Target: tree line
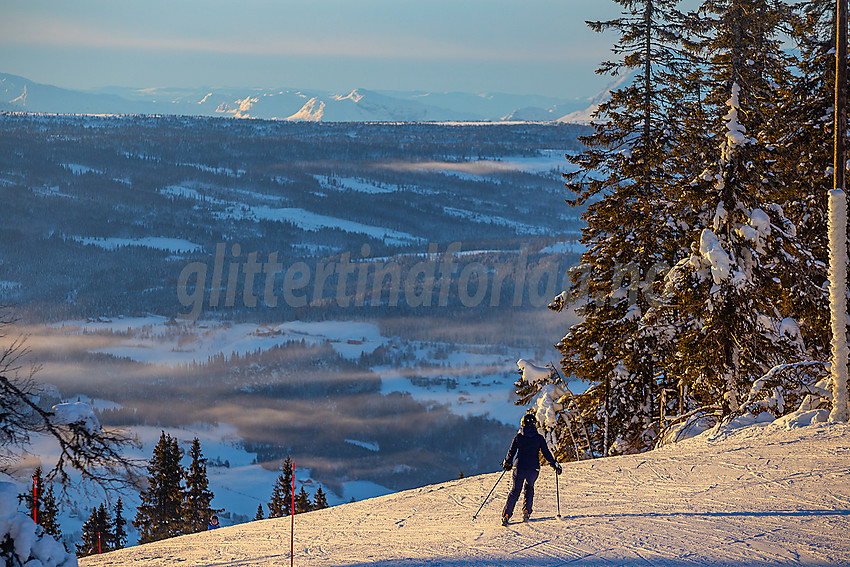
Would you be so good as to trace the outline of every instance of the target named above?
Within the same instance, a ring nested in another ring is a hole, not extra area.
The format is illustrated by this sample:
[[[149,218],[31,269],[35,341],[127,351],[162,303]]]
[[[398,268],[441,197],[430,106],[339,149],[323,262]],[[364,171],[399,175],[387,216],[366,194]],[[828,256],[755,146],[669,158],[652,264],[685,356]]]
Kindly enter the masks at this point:
[[[187,468],[180,466],[183,455],[176,438],[163,431],[147,466],[147,476],[144,489],[140,491],[141,504],[132,523],[139,532],[139,544],[217,528],[210,520],[220,511],[212,507],[213,493],[210,489],[206,469],[207,459],[203,455],[198,438],[194,438],[188,453],[191,460]],[[104,503],[94,506],[83,526],[80,541],[75,546],[77,556],[82,557],[122,549],[128,544],[123,500],[119,497],[113,506]],[[279,476],[274,483],[265,515],[262,505],[258,506],[254,520],[289,516],[293,510],[297,514],[328,508],[327,496],[320,485],[311,496],[302,485],[293,498],[294,463],[288,456],[282,463]],[[34,522],[41,526],[43,533],[61,542],[62,533],[59,521],[60,507],[51,482],[47,482],[40,466],[32,474],[33,485],[31,491],[19,495],[19,499]]]
[[[517,382],[518,403],[553,412],[547,426],[564,460],[645,451],[668,439],[748,413],[782,415],[804,404],[811,409],[828,406],[829,314],[826,267],[828,263],[827,204],[832,182],[833,95],[835,67],[834,2],[810,0],[792,4],[777,0],[705,0],[693,11],[681,11],[677,0],[615,0],[623,8],[619,18],[588,23],[593,30],[614,33],[613,59],[600,64],[598,72],[627,78],[598,108],[583,151],[567,157],[579,170],[565,175],[566,187],[575,193],[570,205],[587,204],[582,242],[587,249],[571,276],[570,287],[549,305],[555,311],[574,309],[584,317],[557,342],[561,372],[553,366],[545,378],[525,372]],[[589,385],[584,393],[572,396],[564,378],[577,377]]]

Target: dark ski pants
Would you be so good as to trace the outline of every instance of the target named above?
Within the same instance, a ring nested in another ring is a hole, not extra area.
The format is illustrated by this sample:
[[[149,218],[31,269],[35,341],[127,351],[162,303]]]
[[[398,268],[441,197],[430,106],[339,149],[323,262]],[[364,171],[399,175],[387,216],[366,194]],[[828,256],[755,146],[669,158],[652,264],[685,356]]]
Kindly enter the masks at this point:
[[[534,484],[539,475],[539,470],[531,469],[515,469],[513,471],[513,486],[508,496],[506,504],[502,514],[504,516],[511,517],[522,490],[524,496],[523,510],[531,515],[534,495]]]

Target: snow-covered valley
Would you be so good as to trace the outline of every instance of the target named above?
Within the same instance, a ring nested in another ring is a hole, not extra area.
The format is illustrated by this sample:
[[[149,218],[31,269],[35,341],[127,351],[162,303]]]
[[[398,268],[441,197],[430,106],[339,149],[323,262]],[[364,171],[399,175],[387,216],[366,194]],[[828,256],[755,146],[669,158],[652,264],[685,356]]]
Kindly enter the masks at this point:
[[[465,566],[650,565],[658,567],[768,565],[850,565],[850,480],[850,427],[836,424],[789,428],[786,420],[746,427],[715,434],[710,433],[649,453],[566,464],[560,480],[560,513],[558,519],[554,472],[545,467],[537,484],[534,513],[530,524],[514,523],[505,528],[498,525],[499,512],[510,484],[506,474],[476,521],[471,517],[501,474],[493,473],[452,481],[296,516],[294,538],[295,566]],[[79,565],[117,567],[171,565],[256,567],[289,564],[289,517],[254,522],[81,559]]]

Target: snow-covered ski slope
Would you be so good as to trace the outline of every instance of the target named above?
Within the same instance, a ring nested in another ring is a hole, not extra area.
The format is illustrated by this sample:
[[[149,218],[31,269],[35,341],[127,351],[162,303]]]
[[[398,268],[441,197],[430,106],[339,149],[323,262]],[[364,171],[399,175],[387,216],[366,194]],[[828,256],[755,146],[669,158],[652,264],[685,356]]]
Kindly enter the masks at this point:
[[[776,423],[738,429],[713,437],[708,434],[651,453],[567,464],[560,482],[561,520],[556,517],[555,476],[550,468],[544,469],[538,482],[535,510],[530,524],[514,523],[505,528],[498,525],[499,512],[509,486],[507,474],[475,522],[471,517],[500,474],[495,473],[448,482],[296,516],[295,527],[295,566],[378,566],[514,567],[570,565],[593,566],[632,565],[653,566],[850,565],[850,426],[821,424],[790,430]],[[289,564],[289,517],[250,523],[146,545],[79,561],[82,566],[268,566]]]

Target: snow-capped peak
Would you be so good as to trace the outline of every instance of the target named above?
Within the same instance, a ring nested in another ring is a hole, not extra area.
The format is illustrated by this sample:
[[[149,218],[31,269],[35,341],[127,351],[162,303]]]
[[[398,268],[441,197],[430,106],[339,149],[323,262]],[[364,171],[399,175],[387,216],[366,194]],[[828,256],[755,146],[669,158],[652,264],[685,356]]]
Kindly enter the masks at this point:
[[[299,111],[287,118],[290,121],[309,121],[316,122],[321,121],[324,115],[325,102],[318,99],[318,97],[310,98]]]
[[[336,95],[331,98],[338,101],[350,100],[356,103],[360,102],[364,97],[357,89],[353,90],[347,96]]]

